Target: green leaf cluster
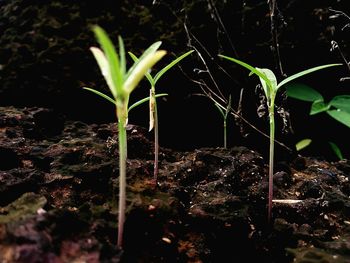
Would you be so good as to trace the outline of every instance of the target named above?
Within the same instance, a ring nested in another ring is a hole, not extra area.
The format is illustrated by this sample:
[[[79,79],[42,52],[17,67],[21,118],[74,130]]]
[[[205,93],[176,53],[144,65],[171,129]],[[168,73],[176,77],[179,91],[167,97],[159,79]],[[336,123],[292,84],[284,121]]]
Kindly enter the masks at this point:
[[[314,115],[319,113],[326,112],[330,116],[336,120],[350,128],[350,95],[338,95],[334,97],[328,102],[326,102],[323,96],[316,90],[304,84],[299,83],[295,83],[287,86],[287,96],[296,99],[308,102],[311,102],[310,115]]]

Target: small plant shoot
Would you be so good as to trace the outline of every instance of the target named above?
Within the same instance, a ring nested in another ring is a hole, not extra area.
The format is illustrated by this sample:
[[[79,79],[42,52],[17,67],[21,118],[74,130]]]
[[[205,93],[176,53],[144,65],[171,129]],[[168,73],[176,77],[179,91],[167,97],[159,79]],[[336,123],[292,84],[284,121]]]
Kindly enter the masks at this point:
[[[142,99],[149,101],[149,131],[154,130],[154,141],[155,145],[154,152],[155,159],[154,160],[154,182],[157,186],[158,169],[159,161],[159,127],[158,112],[156,98],[158,97],[156,93],[155,87],[158,80],[170,69],[186,57],[191,54],[195,50],[191,50],[182,55],[174,60],[166,66],[159,71],[154,77],[148,72],[145,75],[150,84],[150,94],[148,98]],[[128,52],[132,58],[136,63],[139,59],[132,52]]]
[[[274,149],[275,127],[274,113],[275,103],[275,98],[278,91],[281,87],[290,82],[307,74],[323,69],[330,67],[337,66],[343,64],[331,64],[323,65],[311,68],[300,72],[290,76],[278,83],[275,75],[270,69],[264,68],[257,68],[237,59],[222,55],[218,55],[221,57],[237,64],[251,71],[250,72],[249,76],[254,74],[258,76],[260,80],[262,86],[267,100],[267,104],[269,115],[270,134],[269,159],[269,180],[268,201],[268,216],[267,216],[269,223],[271,220],[272,211],[273,189],[273,182],[274,160]]]
[[[222,116],[223,120],[223,146],[226,150],[227,148],[227,118],[229,113],[231,109],[231,96],[230,94],[227,106],[224,111],[219,103],[215,102],[214,103],[216,104],[214,104],[217,108]]]
[[[126,62],[124,44],[122,38],[118,36],[119,52],[118,56],[112,42],[105,31],[100,26],[94,26],[93,30],[101,48],[91,47],[90,49],[94,56],[112,95],[112,97],[93,89],[85,88],[115,104],[118,123],[119,155],[119,195],[118,218],[118,234],[117,247],[122,248],[123,233],[125,217],[126,197],[126,171],[127,149],[127,140],[126,127],[128,120],[128,104],[130,95],[150,68],[164,56],[167,52],[157,49],[162,45],[160,41],[154,43],[143,53],[139,60],[132,65],[129,70],[126,70]]]

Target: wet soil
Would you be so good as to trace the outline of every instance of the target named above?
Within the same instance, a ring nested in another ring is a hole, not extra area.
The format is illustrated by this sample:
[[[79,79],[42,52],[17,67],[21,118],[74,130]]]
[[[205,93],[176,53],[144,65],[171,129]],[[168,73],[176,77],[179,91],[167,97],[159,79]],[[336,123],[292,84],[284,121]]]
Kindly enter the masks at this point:
[[[350,262],[350,162],[346,160],[335,162],[297,155],[290,160],[276,164],[274,179],[274,199],[271,222],[267,223],[267,162],[259,153],[242,146],[227,149],[219,148],[202,148],[192,151],[182,152],[161,147],[158,184],[155,188],[153,184],[153,147],[152,136],[143,127],[128,125],[127,200],[127,211],[123,251],[117,249],[118,147],[116,123],[92,124],[67,120],[50,109],[1,107],[0,112],[0,263],[19,262],[27,263],[48,262],[52,263],[71,262],[129,262],[268,262],[272,263],[293,262],[303,263],[322,262]]]

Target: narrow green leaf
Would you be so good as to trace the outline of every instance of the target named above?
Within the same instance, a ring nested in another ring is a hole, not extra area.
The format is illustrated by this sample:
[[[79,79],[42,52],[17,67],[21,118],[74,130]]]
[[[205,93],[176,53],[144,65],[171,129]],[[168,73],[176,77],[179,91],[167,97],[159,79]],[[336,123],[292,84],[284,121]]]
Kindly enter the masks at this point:
[[[148,101],[149,101],[150,97],[146,97],[146,98],[140,100],[131,105],[128,109],[129,112],[134,108]],[[155,96],[156,98],[164,96],[168,96],[168,94],[166,93],[162,93],[160,94],[156,94]]]
[[[156,53],[148,53],[148,55],[144,57],[139,59],[135,64],[137,64],[130,73],[126,79],[124,85],[124,91],[128,93],[129,94],[134,90],[140,81],[151,67],[161,59],[166,53],[166,51],[162,50],[158,51],[154,52]]]
[[[350,95],[339,95],[337,96],[336,96],[328,103],[332,106],[343,111],[350,113]]]
[[[299,151],[305,148],[311,144],[312,140],[307,138],[308,139],[304,139],[300,141],[297,143],[296,143],[295,147],[296,145],[296,150]]]
[[[340,149],[336,144],[332,142],[327,142],[329,143],[331,148],[338,158],[339,160],[343,160],[344,159],[342,153]]]
[[[277,89],[281,88],[280,87],[293,80],[301,77],[307,74],[309,74],[316,71],[330,67],[343,65],[341,64],[326,64],[328,65],[323,65],[311,68],[300,72],[288,77],[280,82],[277,86]]]
[[[119,60],[116,52],[111,40],[110,39],[106,33],[102,28],[98,26],[94,26],[93,29],[97,39],[100,44],[105,55],[108,61],[111,79],[112,79],[113,85],[112,87],[108,86],[111,90],[111,92],[115,98],[118,96],[124,96],[123,87],[123,78],[119,63]]]
[[[125,51],[123,39],[119,36],[118,35],[119,51],[120,67],[121,75],[124,76],[125,76],[126,70],[126,62]]]
[[[217,55],[219,56],[226,59],[236,63],[248,69],[255,74],[261,78],[270,86],[271,86],[271,84],[269,80],[266,76],[267,75],[263,74],[255,68],[252,66],[244,62],[234,58],[223,55]]]
[[[110,74],[109,65],[108,61],[103,52],[99,48],[95,47],[91,47],[90,49],[93,54],[102,74],[104,77],[109,88],[110,87],[114,87],[110,89],[114,97],[118,96],[116,95],[118,94],[113,93],[116,89],[115,90],[114,85]]]
[[[326,104],[323,100],[318,100],[320,101],[314,101],[311,106],[310,115],[314,115],[328,110],[330,109],[330,105]]]
[[[190,50],[192,51],[189,51],[177,58],[170,63],[157,73],[154,78],[154,84],[159,80],[162,75],[175,65],[183,59],[189,55],[193,52],[194,52],[194,50]]]
[[[346,112],[347,111],[342,111],[338,109],[339,110],[328,110],[327,113],[332,117],[341,123],[345,125],[350,128],[350,113]]]
[[[154,86],[155,83],[153,78],[151,74],[148,71],[145,75],[151,86]],[[132,52],[128,52],[128,53],[135,63],[136,61],[137,63],[138,59]]]
[[[116,105],[116,101],[114,99],[103,93],[94,89],[86,87],[83,87],[83,89],[87,90],[96,94],[100,96],[110,102],[114,104],[115,105]]]
[[[292,98],[310,102],[319,101],[323,101],[323,97],[319,92],[307,85],[299,83],[291,83],[286,86],[287,96]]]
[[[139,57],[137,61],[135,61],[131,68],[128,71],[126,77],[127,79],[134,70],[143,59],[150,54],[156,52],[160,46],[162,42],[160,41],[158,41],[154,43],[144,51],[144,53]]]

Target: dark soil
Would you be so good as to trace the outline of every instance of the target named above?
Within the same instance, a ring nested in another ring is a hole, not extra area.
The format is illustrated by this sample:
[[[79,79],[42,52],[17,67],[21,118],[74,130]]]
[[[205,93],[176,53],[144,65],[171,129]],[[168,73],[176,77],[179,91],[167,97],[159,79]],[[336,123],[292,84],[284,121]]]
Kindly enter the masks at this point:
[[[70,121],[48,109],[2,107],[0,113],[0,261],[5,263],[72,262],[168,262],[304,262],[350,262],[350,185],[349,181],[350,163],[346,160],[333,163],[322,160],[297,156],[290,161],[276,164],[274,179],[274,198],[272,222],[267,223],[267,161],[258,153],[244,147],[222,148],[202,148],[187,153],[161,148],[159,181],[156,188],[152,185],[153,169],[153,152],[152,134],[141,127],[128,125],[128,160],[127,217],[125,225],[124,251],[118,250],[116,245],[117,227],[118,171],[117,132],[115,123],[88,125],[82,122]],[[300,200],[291,203],[287,200]]]

